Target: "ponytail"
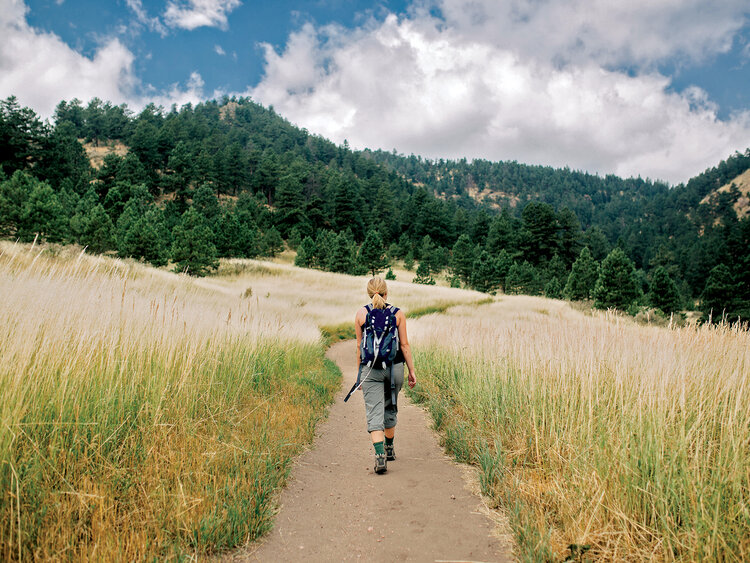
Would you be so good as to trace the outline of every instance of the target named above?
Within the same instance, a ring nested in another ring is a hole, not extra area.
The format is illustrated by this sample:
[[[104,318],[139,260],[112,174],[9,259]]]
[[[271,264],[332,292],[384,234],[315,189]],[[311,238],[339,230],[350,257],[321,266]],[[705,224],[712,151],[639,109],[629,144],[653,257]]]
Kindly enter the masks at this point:
[[[373,307],[377,309],[384,309],[386,305],[385,298],[387,294],[387,286],[385,281],[379,277],[374,277],[367,283],[367,291],[368,295],[372,300]]]

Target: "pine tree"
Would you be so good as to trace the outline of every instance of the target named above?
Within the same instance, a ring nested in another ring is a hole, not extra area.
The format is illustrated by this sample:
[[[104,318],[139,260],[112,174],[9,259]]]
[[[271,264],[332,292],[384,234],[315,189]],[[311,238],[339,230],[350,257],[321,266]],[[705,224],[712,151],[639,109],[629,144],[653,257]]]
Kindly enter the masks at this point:
[[[505,289],[506,293],[513,294],[518,294],[537,295],[541,293],[542,287],[538,272],[534,266],[527,261],[520,264],[516,262],[511,267],[506,278]]]
[[[195,190],[193,196],[192,207],[200,214],[204,217],[208,226],[215,228],[220,219],[222,214],[222,210],[215,192],[213,188],[207,184],[203,184]]]
[[[57,195],[47,183],[36,183],[28,197],[22,213],[19,234],[23,240],[31,241],[38,234],[42,240],[46,240],[50,242],[60,242],[67,236],[69,219],[65,216],[63,207],[60,203]]]
[[[379,232],[375,230],[369,230],[359,250],[358,258],[358,262],[364,269],[368,271],[374,276],[388,266],[388,261],[386,255],[383,241]]]
[[[304,214],[305,206],[305,200],[303,192],[303,187],[298,177],[293,174],[287,174],[282,176],[277,187],[275,199],[276,213],[276,218],[275,222],[279,229],[282,235],[288,237],[292,228],[304,223],[306,231],[310,229],[307,223],[307,219]]]
[[[594,289],[595,307],[602,309],[615,308],[626,312],[632,304],[640,297],[641,291],[633,263],[626,255],[622,249],[617,247],[605,259],[601,265],[598,278]]]
[[[599,274],[599,266],[593,258],[588,247],[584,247],[580,252],[579,256],[573,264],[572,269],[568,277],[563,293],[566,298],[570,300],[589,300],[593,295],[594,288]]]
[[[494,294],[501,284],[498,275],[495,259],[484,249],[479,255],[474,262],[471,277],[471,286],[475,289],[482,292]]]
[[[353,176],[345,178],[341,178],[337,180],[334,194],[334,224],[337,229],[342,230],[350,228],[356,233],[358,233],[357,240],[362,240],[362,233],[364,229],[363,218],[362,220],[364,206],[361,197],[358,184]]]
[[[117,245],[119,254],[145,260],[157,267],[166,265],[169,257],[168,250],[171,238],[163,219],[163,214],[159,209],[151,208],[142,215],[135,217],[133,221],[129,222],[126,228],[123,223],[118,223],[118,230],[126,229],[118,238]]]
[[[724,264],[719,264],[712,269],[707,280],[704,288],[700,296],[700,308],[704,315],[705,319],[711,318],[714,322],[721,321],[724,317],[731,322],[734,318],[733,311],[735,303],[734,303],[737,287],[734,282],[730,269]]]
[[[396,276],[392,269],[392,268],[389,267],[385,277],[386,280],[392,281],[396,280]]]
[[[201,277],[218,267],[217,253],[213,241],[213,233],[201,215],[191,208],[183,214],[181,222],[175,228],[173,232],[172,259],[175,263],[175,272],[182,272]]]
[[[667,314],[679,311],[681,306],[681,298],[677,286],[663,266],[659,266],[652,272],[649,296],[649,301],[651,305]]]
[[[268,148],[263,154],[258,166],[253,177],[253,186],[255,192],[264,194],[268,204],[272,204],[274,200],[275,191],[279,178],[279,166],[277,154]]]
[[[141,185],[148,186],[151,179],[150,173],[134,153],[129,153],[117,162],[116,173],[115,172],[114,182],[121,182],[133,185]]]
[[[514,257],[518,252],[518,238],[517,234],[521,226],[519,220],[511,216],[508,207],[504,208],[499,216],[493,220],[487,238],[486,245],[487,249],[491,254],[496,255],[504,250]]]
[[[408,251],[404,259],[404,266],[407,271],[411,271],[414,267],[414,258],[412,250]]]
[[[33,191],[34,187],[39,183],[37,179],[21,170],[17,170],[13,174],[11,178],[0,183],[0,236],[15,236],[19,230],[29,194]]]
[[[262,234],[261,247],[261,251],[263,255],[273,257],[284,249],[284,242],[280,234],[275,227],[272,227]]]
[[[308,236],[303,239],[298,248],[294,263],[298,267],[310,268],[314,266],[315,263],[316,247],[315,243],[311,237]]]
[[[559,255],[566,267],[569,267],[580,253],[582,234],[580,222],[574,212],[564,206],[557,214],[557,218],[559,242]]]
[[[144,120],[138,120],[133,133],[130,139],[130,149],[132,153],[142,165],[148,177],[147,184],[149,187],[153,187],[153,183],[156,178],[156,171],[160,168],[161,158],[158,151],[158,141],[157,143],[158,130],[156,126],[148,121]]]
[[[534,266],[546,260],[550,260],[557,247],[557,218],[553,208],[549,204],[537,202],[529,202],[522,211],[523,229],[526,236],[524,254]]]
[[[420,263],[416,271],[416,276],[413,280],[413,283],[421,284],[426,285],[435,285],[436,283],[434,279],[431,274],[429,266],[426,262],[420,262]]]
[[[289,231],[289,235],[287,241],[288,244],[291,249],[296,250],[299,246],[301,242],[302,238],[299,230],[296,225]]]
[[[394,221],[395,215],[395,211],[391,189],[384,183],[377,189],[373,207],[372,220],[378,223],[386,240],[392,240],[397,235],[396,222]]]
[[[405,258],[408,253],[412,250],[412,260],[413,258],[413,246],[412,242],[410,238],[406,232],[402,232],[398,239],[398,243],[399,251],[398,255]]]
[[[610,246],[606,237],[598,226],[592,226],[583,233],[583,244],[588,247],[594,260],[599,261],[603,260],[609,252]]]
[[[114,226],[111,219],[106,213],[102,205],[98,204],[92,207],[84,217],[82,224],[82,228],[78,238],[79,243],[88,247],[88,250],[93,253],[101,253],[114,247],[115,242],[114,235]]]
[[[335,238],[329,255],[326,269],[334,272],[350,274],[354,272],[356,262],[355,257],[356,248],[351,239],[344,233],[340,233]]]
[[[337,235],[329,230],[323,230],[318,232],[318,234],[315,240],[315,260],[313,266],[323,269],[328,269],[329,260],[336,242]]]
[[[556,299],[561,298],[562,294],[562,286],[559,280],[556,276],[553,276],[545,286],[544,291],[544,295],[549,298]]]
[[[568,274],[567,264],[559,254],[555,254],[552,258],[546,265],[544,273],[545,280],[548,281],[555,277],[559,280],[567,280]]]
[[[191,192],[191,182],[194,176],[195,158],[188,146],[184,141],[179,141],[172,150],[168,158],[167,167],[169,172],[164,178],[165,186],[168,191],[173,191],[178,202],[184,207]]]
[[[218,255],[224,257],[233,257],[252,258],[258,255],[258,248],[257,231],[254,226],[249,225],[245,222],[240,220],[237,213],[228,210],[223,213],[218,227],[215,233],[215,243]]]
[[[247,154],[239,143],[235,142],[227,146],[222,152],[223,162],[221,178],[221,183],[225,193],[230,193],[236,195],[247,186],[248,182],[247,170],[249,169],[249,164]]]
[[[506,290],[506,280],[514,261],[510,253],[504,249],[495,257],[495,268],[498,281],[500,285],[500,289],[505,292]]]
[[[438,269],[435,258],[435,245],[429,235],[425,235],[422,239],[418,249],[419,255],[420,263],[426,263],[431,273],[436,273]]]
[[[474,264],[477,257],[477,250],[475,246],[468,235],[462,234],[453,247],[451,261],[451,269],[454,275],[458,277],[463,283],[468,284],[470,281]]]

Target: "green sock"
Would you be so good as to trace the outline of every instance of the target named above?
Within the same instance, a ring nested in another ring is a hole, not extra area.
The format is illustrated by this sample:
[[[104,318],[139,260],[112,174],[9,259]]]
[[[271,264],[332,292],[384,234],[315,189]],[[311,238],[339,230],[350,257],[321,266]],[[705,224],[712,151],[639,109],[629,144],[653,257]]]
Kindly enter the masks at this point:
[[[384,454],[384,441],[379,441],[381,442],[377,442],[373,443],[373,444],[376,454]]]
[[[394,442],[394,438],[390,438],[386,436],[385,439],[385,445],[392,446]]]

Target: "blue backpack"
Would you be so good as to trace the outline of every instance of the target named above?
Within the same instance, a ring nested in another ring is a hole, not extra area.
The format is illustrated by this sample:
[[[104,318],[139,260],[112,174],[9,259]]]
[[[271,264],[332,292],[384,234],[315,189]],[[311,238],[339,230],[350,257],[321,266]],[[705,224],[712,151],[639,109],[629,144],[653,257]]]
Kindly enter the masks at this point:
[[[370,305],[366,306],[367,314],[362,336],[360,354],[360,360],[362,364],[380,369],[385,369],[392,365],[399,349],[399,342],[396,315],[399,309],[387,304],[384,309],[377,309]]]

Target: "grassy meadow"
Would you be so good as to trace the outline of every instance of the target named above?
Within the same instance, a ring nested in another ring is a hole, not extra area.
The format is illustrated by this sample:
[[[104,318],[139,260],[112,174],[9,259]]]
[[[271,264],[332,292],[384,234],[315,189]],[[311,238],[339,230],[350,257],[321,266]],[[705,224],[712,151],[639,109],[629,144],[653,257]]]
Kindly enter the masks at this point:
[[[292,459],[313,436],[314,427],[339,385],[340,373],[325,358],[320,326],[350,327],[357,306],[365,302],[365,279],[299,269],[286,264],[250,261],[226,261],[215,278],[193,279],[127,261],[88,256],[75,247],[41,247],[0,242],[0,481],[0,557],[5,560],[54,559],[129,560],[179,558],[217,552],[253,540],[271,528],[275,496],[286,477]],[[441,290],[393,282],[400,304],[416,309],[477,301],[478,293]]]
[[[742,561],[750,558],[750,333],[731,326],[669,328],[638,325],[628,319],[605,313],[584,316],[565,303],[541,298],[504,296],[482,308],[455,307],[445,314],[419,317],[409,325],[420,376],[414,397],[428,407],[448,451],[460,460],[478,465],[482,491],[508,512],[521,560]]]
[[[340,382],[336,368],[325,361],[316,324],[293,310],[283,319],[247,298],[206,289],[193,280],[131,263],[83,255],[69,247],[58,254],[3,243],[0,252],[0,388],[4,389],[0,406],[0,483],[2,487],[0,555],[4,560],[56,559],[136,560],[206,553],[241,544],[269,530],[273,514],[273,497],[285,479],[290,460],[313,435],[314,425]]]
[[[341,381],[337,369],[323,358],[326,343],[353,336],[353,313],[366,301],[365,278],[295,268],[287,261],[226,260],[214,277],[195,279],[128,261],[88,256],[75,247],[41,247],[0,242],[0,515],[0,555],[4,560],[49,559],[121,560],[179,559],[216,553],[256,539],[271,528],[277,492],[283,485],[293,458],[310,439]],[[607,313],[585,314],[560,301],[520,296],[489,297],[476,292],[392,281],[389,298],[407,312],[419,379],[413,396],[430,410],[447,450],[459,460],[477,465],[483,492],[509,515],[521,560],[741,560],[750,558],[750,335],[735,327],[655,327]]]

